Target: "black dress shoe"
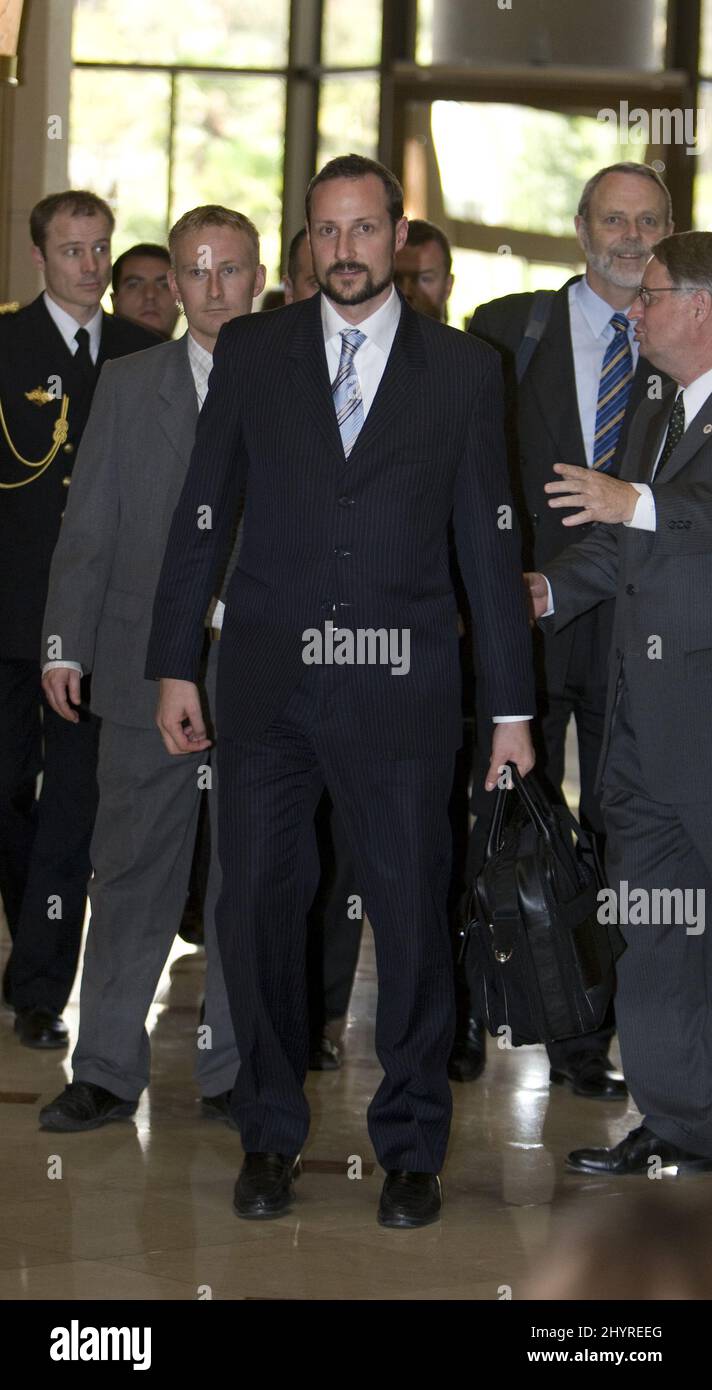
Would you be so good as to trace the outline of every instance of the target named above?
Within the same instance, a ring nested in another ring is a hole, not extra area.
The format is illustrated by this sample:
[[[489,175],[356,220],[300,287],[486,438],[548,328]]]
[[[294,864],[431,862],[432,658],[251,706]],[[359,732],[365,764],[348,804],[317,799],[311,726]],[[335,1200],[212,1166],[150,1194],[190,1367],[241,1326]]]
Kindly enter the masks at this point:
[[[44,1007],[34,1008],[17,1011],[14,1027],[21,1043],[29,1047],[47,1049],[66,1047],[68,1042],[68,1030],[62,1018],[56,1012]]]
[[[442,1195],[439,1177],[433,1173],[392,1170],[387,1173],[384,1183],[378,1211],[378,1221],[380,1225],[393,1228],[409,1228],[425,1226],[438,1220],[442,1204]]]
[[[464,1083],[476,1080],[483,1072],[486,1061],[486,1029],[471,1015],[468,1019],[467,1030],[464,1038],[456,1040],[448,1062],[447,1071],[449,1079]]]
[[[70,1132],[96,1129],[111,1121],[129,1117],[135,1113],[138,1102],[125,1100],[93,1083],[79,1081],[68,1084],[62,1093],[40,1111],[40,1129],[60,1132]]]
[[[309,1070],[338,1070],[341,1065],[341,1052],[338,1044],[325,1035],[324,1035],[310,1051],[308,1064]]]
[[[650,1171],[649,1160],[656,1157],[664,1166],[677,1166],[679,1172],[712,1172],[712,1159],[690,1153],[667,1141],[660,1138],[642,1124],[629,1133],[619,1144],[612,1148],[593,1148],[576,1150],[569,1154],[566,1161],[567,1167],[575,1171],[610,1176],[635,1175],[648,1175]]]
[[[243,1166],[235,1186],[233,1207],[237,1215],[245,1219],[270,1219],[278,1217],[288,1211],[294,1200],[293,1180],[300,1175],[300,1156],[290,1157],[275,1153],[253,1152],[245,1155]]]
[[[229,1118],[229,1106],[231,1090],[211,1096],[201,1095],[201,1112],[204,1117],[218,1119],[227,1121]]]
[[[610,1101],[626,1101],[628,1097],[628,1090],[622,1075],[616,1071],[605,1055],[592,1055],[578,1059],[573,1058],[567,1069],[551,1068],[549,1081],[553,1084],[569,1084],[574,1095],[585,1098]]]

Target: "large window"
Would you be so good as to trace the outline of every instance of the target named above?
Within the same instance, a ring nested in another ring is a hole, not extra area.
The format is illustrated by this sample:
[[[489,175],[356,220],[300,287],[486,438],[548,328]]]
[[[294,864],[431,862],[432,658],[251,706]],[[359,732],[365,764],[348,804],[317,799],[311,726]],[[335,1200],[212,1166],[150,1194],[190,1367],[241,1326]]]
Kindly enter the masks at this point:
[[[382,0],[363,0],[358,8],[348,0],[323,0],[322,32],[317,39],[314,79],[318,92],[316,132],[287,127],[287,93],[290,76],[290,9],[299,19],[306,9],[287,0],[195,0],[76,0],[73,39],[70,176],[74,186],[90,187],[108,199],[116,213],[115,254],[139,240],[165,241],[170,224],[191,206],[214,201],[239,209],[252,218],[261,233],[262,255],[272,284],[280,279],[283,181],[287,141],[314,142],[320,162],[347,149],[374,156],[377,151]]]

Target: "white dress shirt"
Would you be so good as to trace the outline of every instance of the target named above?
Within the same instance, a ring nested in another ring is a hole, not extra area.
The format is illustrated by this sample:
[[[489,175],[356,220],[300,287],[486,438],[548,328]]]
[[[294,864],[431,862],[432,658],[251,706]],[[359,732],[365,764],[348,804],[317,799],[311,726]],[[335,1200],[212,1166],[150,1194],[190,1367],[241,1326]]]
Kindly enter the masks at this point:
[[[384,303],[373,313],[357,325],[350,323],[342,317],[337,308],[324,294],[321,299],[321,312],[329,377],[331,384],[337,375],[342,346],[341,331],[355,327],[367,337],[354,354],[353,361],[361,389],[364,421],[368,413],[384,372],[397,330],[401,312],[401,302],[392,284],[390,294]]]
[[[199,411],[202,407],[208,390],[208,380],[212,366],[212,355],[197,342],[188,331],[187,335],[187,351],[189,363],[195,386]],[[81,664],[71,660],[52,660],[44,664],[42,673],[57,666],[82,671]],[[209,625],[214,628],[221,628],[224,615],[224,603],[217,601],[213,612],[210,616]],[[52,307],[62,314],[64,318],[73,322],[56,304]]]
[[[89,336],[89,350],[92,361],[96,364],[99,352],[102,324],[102,308],[98,308],[95,314],[87,323],[82,325],[65,310],[45,291],[43,297],[45,305],[71,354],[75,355],[78,349],[78,344],[75,337],[77,330],[81,327],[85,328]]]
[[[569,287],[569,305],[572,347],[578,408],[587,466],[592,468],[600,378],[606,350],[615,337],[615,332],[609,321],[615,312],[627,313],[626,310],[617,311],[594,291],[585,277]],[[628,335],[632,353],[633,369],[637,366],[639,347],[634,335],[635,325],[631,322]]]

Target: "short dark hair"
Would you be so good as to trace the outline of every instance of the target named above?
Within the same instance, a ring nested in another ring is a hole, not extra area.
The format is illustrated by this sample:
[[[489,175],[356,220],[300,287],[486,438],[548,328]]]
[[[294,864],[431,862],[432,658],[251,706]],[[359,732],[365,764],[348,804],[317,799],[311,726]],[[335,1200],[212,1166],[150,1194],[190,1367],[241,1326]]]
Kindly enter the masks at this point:
[[[360,179],[372,174],[379,178],[385,188],[388,211],[394,226],[403,216],[403,190],[395,175],[380,162],[352,153],[334,158],[312,177],[307,189],[305,201],[306,222],[309,223],[311,203],[314,189],[322,183],[338,179]]]
[[[120,286],[123,266],[128,258],[141,256],[148,257],[165,262],[170,267],[170,255],[167,247],[153,243],[139,243],[124,251],[114,262],[112,268],[112,290],[116,293]]]
[[[109,236],[113,233],[115,225],[114,215],[108,203],[97,195],[87,190],[66,190],[60,193],[49,195],[38,202],[31,211],[29,222],[32,242],[44,255],[46,248],[46,236],[49,223],[58,212],[66,211],[72,216],[89,216],[104,215],[109,223]]]
[[[689,231],[668,236],[660,241],[651,248],[653,254],[667,270],[673,285],[680,289],[704,289],[712,293],[712,232],[700,231]]]
[[[446,235],[440,227],[424,219],[411,219],[408,223],[408,230],[406,246],[421,246],[431,241],[436,242],[442,251],[445,266],[446,274],[450,274],[452,265],[452,256],[450,244]]]
[[[632,161],[622,161],[600,169],[589,179],[582,190],[577,211],[579,216],[587,220],[593,192],[602,179],[608,175],[617,173],[629,175],[635,175],[646,178],[655,184],[665,199],[667,215],[667,224],[671,223],[673,219],[672,199],[669,191],[659,174],[652,166],[644,163]]]
[[[293,283],[297,272],[297,259],[301,245],[307,236],[306,227],[302,227],[296,232],[291,241],[288,249],[286,274]]]

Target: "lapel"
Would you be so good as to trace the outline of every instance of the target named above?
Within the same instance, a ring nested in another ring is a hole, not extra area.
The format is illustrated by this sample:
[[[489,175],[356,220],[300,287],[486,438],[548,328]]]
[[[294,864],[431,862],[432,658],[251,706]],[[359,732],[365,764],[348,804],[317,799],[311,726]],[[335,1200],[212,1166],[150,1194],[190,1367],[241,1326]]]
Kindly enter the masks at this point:
[[[351,466],[405,407],[414,395],[426,363],[419,317],[400,295],[401,315],[392,347],[378,388],[361,431],[347,461],[344,455],[331,392],[321,318],[321,293],[304,303],[304,310],[297,321],[288,349],[289,369],[292,381],[309,416],[342,466]]]
[[[644,426],[640,447],[626,452],[624,473],[628,479],[643,482],[650,483],[652,470],[660,449],[669,421],[670,413],[676,390],[675,383],[669,383],[664,389],[661,397],[649,411],[647,422]]]
[[[667,483],[681,471],[690,461],[703,445],[710,445],[712,434],[712,394],[706,400],[688,427],[679,443],[670,456],[665,466],[661,481]],[[674,388],[670,393],[674,395]]]
[[[187,468],[192,451],[198,414],[197,396],[188,357],[186,332],[182,338],[165,344],[161,350],[163,354],[163,370],[158,383],[159,406],[157,414],[159,424],[170,443]]]
[[[531,362],[523,382],[532,390],[537,399],[539,410],[553,440],[557,459],[584,467],[586,459],[578,409],[568,298],[569,286],[582,278],[577,276],[572,278],[556,293],[545,332]]]

